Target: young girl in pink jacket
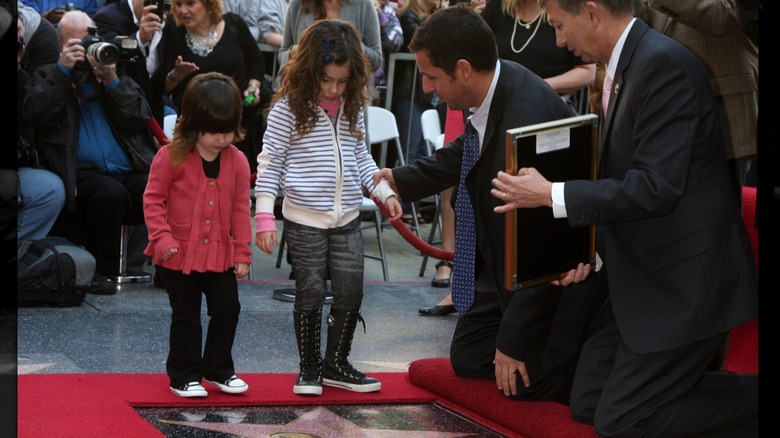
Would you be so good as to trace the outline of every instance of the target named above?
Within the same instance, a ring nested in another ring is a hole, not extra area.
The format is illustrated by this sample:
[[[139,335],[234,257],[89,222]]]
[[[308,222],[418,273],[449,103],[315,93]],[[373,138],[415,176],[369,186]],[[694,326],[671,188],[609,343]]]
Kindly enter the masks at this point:
[[[233,394],[245,392],[249,386],[235,375],[232,350],[240,309],[237,280],[247,275],[251,261],[252,230],[249,213],[250,174],[247,159],[233,144],[241,139],[245,132],[241,129],[242,95],[232,79],[219,73],[207,73],[196,76],[188,85],[182,99],[180,116],[175,128],[172,142],[159,150],[153,161],[144,195],[144,214],[149,233],[149,244],[144,253],[153,258],[156,269],[161,273],[167,291],[172,312],[167,365],[171,392],[182,397],[205,397],[208,393],[201,383],[202,379],[224,392]],[[201,293],[205,294],[210,318],[205,347],[202,349]]]

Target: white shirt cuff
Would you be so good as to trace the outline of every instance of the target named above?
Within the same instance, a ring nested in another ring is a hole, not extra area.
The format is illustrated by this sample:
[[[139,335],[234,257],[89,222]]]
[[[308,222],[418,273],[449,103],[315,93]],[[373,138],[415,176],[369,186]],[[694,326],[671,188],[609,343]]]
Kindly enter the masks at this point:
[[[552,185],[551,195],[552,201],[552,208],[553,214],[555,218],[566,218],[567,214],[565,206],[564,187],[564,182],[553,182]]]

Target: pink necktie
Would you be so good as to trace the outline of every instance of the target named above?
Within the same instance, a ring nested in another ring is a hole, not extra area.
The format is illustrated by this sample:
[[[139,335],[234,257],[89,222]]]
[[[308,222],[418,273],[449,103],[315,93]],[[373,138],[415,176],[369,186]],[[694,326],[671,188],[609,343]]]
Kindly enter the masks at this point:
[[[607,74],[604,79],[602,98],[602,107],[604,115],[606,116],[610,97],[611,90],[613,83],[613,79]]]

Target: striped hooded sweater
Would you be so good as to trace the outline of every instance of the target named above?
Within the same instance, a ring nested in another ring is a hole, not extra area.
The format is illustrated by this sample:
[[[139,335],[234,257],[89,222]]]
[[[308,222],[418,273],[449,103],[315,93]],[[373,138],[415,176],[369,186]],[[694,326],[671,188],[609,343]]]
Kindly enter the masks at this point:
[[[356,218],[363,200],[362,186],[374,196],[384,202],[393,192],[388,182],[384,180],[375,186],[373,182],[373,174],[379,170],[364,141],[359,141],[350,133],[348,120],[343,117],[343,103],[336,120],[333,124],[324,110],[318,106],[318,119],[314,129],[303,137],[297,135],[295,128],[296,119],[284,97],[274,105],[269,113],[267,126],[263,140],[263,150],[258,156],[257,177],[255,185],[256,213],[273,213],[275,201],[281,191],[284,196],[282,211],[285,218],[296,223],[322,229],[336,228],[347,224]],[[358,119],[358,129],[365,133],[364,115],[360,113]]]

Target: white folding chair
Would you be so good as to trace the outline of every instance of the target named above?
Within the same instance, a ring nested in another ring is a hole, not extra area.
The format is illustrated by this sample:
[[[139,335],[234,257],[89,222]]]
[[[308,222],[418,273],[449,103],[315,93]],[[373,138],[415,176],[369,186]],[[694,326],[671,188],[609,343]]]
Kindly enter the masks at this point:
[[[368,106],[366,113],[366,130],[368,134],[368,142],[372,145],[380,144],[380,157],[378,165],[380,168],[387,167],[394,167],[395,163],[387,163],[387,152],[388,144],[391,142],[395,145],[398,165],[405,165],[405,160],[395,116],[391,111],[377,106]],[[419,236],[420,234],[420,227],[417,218],[417,208],[415,204],[411,202],[412,214],[412,224],[409,228]]]
[[[433,154],[437,150],[443,147],[444,139],[444,135],[441,131],[441,127],[438,110],[430,109],[423,112],[421,116],[421,121],[422,131],[429,154]],[[427,242],[432,245],[441,243],[441,240],[436,240],[435,237],[437,230],[441,230],[441,216],[440,195],[437,194],[433,196],[435,211]],[[428,254],[423,254],[419,276],[424,276],[428,258]]]
[[[128,248],[128,244],[130,236],[130,226],[128,225],[122,224],[120,230],[121,235],[120,239],[119,260],[119,274],[113,277],[116,284],[135,283],[141,283],[150,282],[152,279],[152,274],[142,271],[128,271],[128,257],[129,253]]]
[[[389,166],[393,167],[396,163],[386,163],[388,143],[392,141],[396,149],[399,165],[405,165],[405,158],[401,144],[395,116],[392,112],[383,108],[375,106],[368,106],[366,113],[366,128],[368,135],[368,140],[371,145],[381,144],[379,164],[377,163],[380,168]]]
[[[384,280],[389,282],[389,276],[382,234],[383,230],[382,217],[381,211],[374,201],[368,197],[364,197],[362,204],[359,209],[360,213],[370,212],[373,216],[373,225],[376,232],[378,247],[378,254],[369,253],[364,251],[364,258],[367,258],[380,261],[382,266]],[[363,227],[364,229],[368,227]]]
[[[164,123],[163,130],[169,141],[173,139],[173,133],[177,118],[177,114],[171,114],[164,117]]]
[[[436,138],[442,134],[440,120],[438,111],[435,109],[428,109],[423,112],[421,116],[421,125],[423,137],[426,143],[428,155],[434,154]]]

